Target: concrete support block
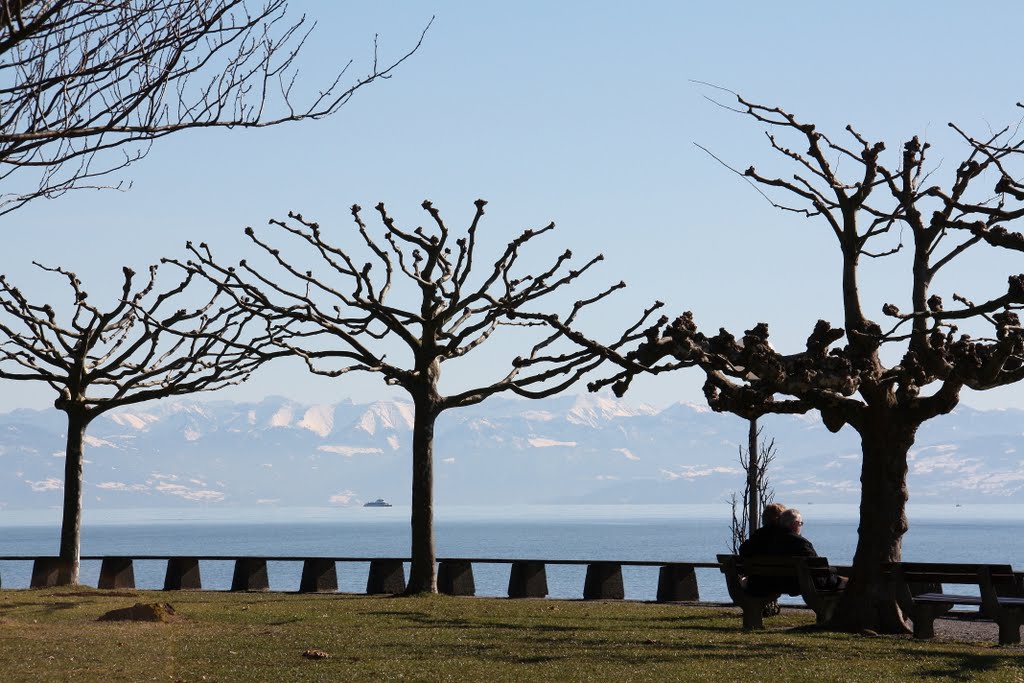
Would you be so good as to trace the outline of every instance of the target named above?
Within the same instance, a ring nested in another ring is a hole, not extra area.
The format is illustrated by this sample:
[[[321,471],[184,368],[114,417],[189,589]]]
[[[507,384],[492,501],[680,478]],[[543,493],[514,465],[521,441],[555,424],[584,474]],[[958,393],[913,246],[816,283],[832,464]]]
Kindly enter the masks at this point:
[[[132,558],[126,557],[104,557],[101,564],[98,586],[99,589],[135,589],[135,581]]]
[[[657,596],[657,602],[680,601],[700,601],[699,590],[694,566],[682,564],[663,565],[660,569]]]
[[[546,568],[544,562],[534,561],[516,561],[512,563],[508,588],[508,597],[513,598],[540,597],[547,597],[548,589],[546,578]]]
[[[202,589],[199,561],[195,558],[169,558],[167,565],[164,584],[164,590],[198,590]]]
[[[238,558],[235,563],[231,587],[230,591],[264,591],[269,590],[269,584],[267,572],[266,560],[259,558]]]
[[[366,590],[366,594],[397,594],[403,592],[406,586],[402,560],[380,559],[371,561],[368,577]]]
[[[333,559],[312,558],[304,560],[299,590],[300,593],[313,593],[336,592],[338,587],[336,564]]]
[[[472,568],[472,563],[468,561],[441,561],[438,567],[438,592],[456,596],[475,596],[475,583]]]
[[[599,562],[588,564],[583,594],[584,600],[601,599],[624,599],[624,588],[620,563]]]
[[[34,559],[30,588],[41,588],[52,587],[58,585],[58,577],[61,564],[58,558],[51,557],[49,558],[38,558]]]

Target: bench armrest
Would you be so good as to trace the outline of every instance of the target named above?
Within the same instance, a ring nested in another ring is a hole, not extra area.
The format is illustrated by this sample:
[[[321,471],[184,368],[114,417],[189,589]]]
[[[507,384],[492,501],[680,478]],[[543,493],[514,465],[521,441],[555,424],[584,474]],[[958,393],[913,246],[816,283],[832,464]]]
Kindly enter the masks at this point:
[[[727,589],[732,601],[737,604],[741,604],[746,596],[742,585],[738,567],[738,560],[737,556],[731,555],[717,555],[721,572],[725,575]]]
[[[892,595],[900,609],[904,614],[909,615],[913,613],[913,594],[909,584],[906,580],[903,566],[899,563],[894,563],[889,570],[889,588]]]

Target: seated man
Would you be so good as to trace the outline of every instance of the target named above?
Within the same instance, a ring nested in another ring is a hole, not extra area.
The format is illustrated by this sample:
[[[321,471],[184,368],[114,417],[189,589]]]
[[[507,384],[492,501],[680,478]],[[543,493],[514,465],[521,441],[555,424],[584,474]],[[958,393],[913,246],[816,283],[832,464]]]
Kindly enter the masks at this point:
[[[813,557],[818,556],[811,542],[800,534],[803,522],[801,513],[793,507],[782,512],[779,522],[780,532],[768,537],[763,544],[756,546],[756,554],[764,556],[790,556]],[[765,596],[784,592],[790,595],[800,595],[800,589],[796,578],[778,577],[751,577],[747,589],[753,595]],[[821,590],[835,590],[845,586],[846,580],[832,572],[828,576],[815,578],[815,586]]]
[[[761,514],[761,527],[751,532],[750,537],[741,543],[738,550],[739,554],[744,557],[750,557],[770,554],[775,544],[775,537],[787,532],[779,524],[782,513],[785,511],[785,506],[779,503],[772,503],[764,507]],[[761,597],[776,596],[782,592],[777,580],[767,577],[753,577],[753,587],[747,577],[741,577],[741,586],[752,595]],[[763,616],[773,616],[779,613],[779,606],[776,600],[764,606]]]
[[[739,554],[744,557],[748,557],[771,554],[775,544],[774,537],[786,532],[779,523],[782,514],[786,507],[778,503],[772,503],[763,509],[761,515],[761,527],[753,531],[748,539],[742,542],[739,547]]]

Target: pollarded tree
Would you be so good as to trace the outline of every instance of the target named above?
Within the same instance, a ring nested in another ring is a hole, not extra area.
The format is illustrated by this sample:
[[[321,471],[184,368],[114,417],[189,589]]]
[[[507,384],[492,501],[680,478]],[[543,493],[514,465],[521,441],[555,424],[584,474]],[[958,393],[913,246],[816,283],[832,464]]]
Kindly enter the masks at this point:
[[[859,433],[862,446],[860,522],[851,580],[833,625],[845,629],[903,630],[907,627],[884,585],[883,564],[899,560],[906,521],[908,454],[921,423],[954,410],[964,387],[982,391],[1024,379],[1024,338],[1016,312],[1024,303],[1024,275],[1011,275],[999,294],[976,303],[954,290],[949,305],[932,290],[939,274],[969,253],[990,246],[1020,248],[1024,237],[1005,228],[1024,216],[1024,209],[1007,207],[1024,199],[1024,192],[1004,166],[1020,154],[1023,142],[1007,138],[1008,130],[980,142],[962,134],[967,144],[965,159],[942,187],[926,164],[927,145],[913,137],[892,160],[885,159],[885,144],[870,141],[848,125],[848,144],[831,138],[782,109],[759,105],[738,97],[738,111],[767,128],[770,147],[796,168],[792,177],[763,174],[751,166],[741,175],[762,189],[776,207],[802,215],[832,232],[838,248],[843,327],[819,319],[801,352],[785,355],[770,345],[768,324],[760,323],[738,337],[723,329],[711,337],[701,332],[690,313],[648,329],[646,341],[617,361],[623,369],[617,376],[595,383],[592,388],[610,385],[622,396],[634,374],[696,366],[707,376],[703,391],[712,409],[742,415],[817,411],[828,429],[835,432],[847,424]],[[910,267],[901,270],[904,291],[890,293],[905,309],[886,302],[878,312],[890,321],[885,326],[869,317],[861,297],[861,263],[872,258],[905,259]],[[945,287],[986,287],[974,278],[968,282],[943,283]],[[968,324],[973,337],[957,329]],[[796,138],[788,145],[776,135]]]
[[[35,303],[0,275],[0,331],[6,339],[0,346],[0,379],[45,382],[59,394],[53,405],[67,415],[63,510],[58,581],[62,584],[78,584],[85,436],[89,423],[102,413],[118,407],[164,397],[213,390],[244,381],[261,360],[259,334],[264,322],[214,291],[196,306],[197,286],[205,284],[188,274],[163,291],[157,291],[157,267],[152,266],[144,286],[135,286],[135,272],[125,267],[120,295],[107,310],[93,305],[75,273],[59,268],[43,268],[66,278],[74,298],[69,316],[62,316],[52,305]]]
[[[302,96],[296,62],[309,31],[304,17],[292,22],[285,16],[286,0],[111,0],[103,3],[78,0],[0,0],[0,178],[5,188],[0,194],[0,214],[10,212],[36,197],[54,197],[76,187],[88,187],[145,155],[152,140],[183,130],[214,127],[264,127],[291,121],[322,118],[338,111],[362,86],[386,77],[420,46],[418,41],[407,54],[387,64],[378,64],[375,54],[369,73],[346,81],[349,65],[339,65],[336,75]],[[22,186],[13,186],[16,174],[24,179]],[[119,148],[121,154],[103,154]]]
[[[412,466],[410,593],[437,592],[433,522],[433,450],[435,421],[446,410],[474,405],[502,391],[533,399],[561,392],[603,361],[601,353],[571,345],[560,349],[565,336],[536,318],[534,304],[541,298],[561,293],[603,258],[599,255],[573,270],[570,250],[553,257],[546,269],[521,272],[520,261],[529,244],[555,228],[553,223],[536,230],[528,229],[511,241],[491,264],[482,263],[477,253],[478,227],[486,202],[477,200],[475,215],[463,236],[455,237],[430,202],[422,203],[430,218],[430,228],[401,229],[380,203],[376,208],[383,222],[383,240],[366,228],[359,206],[352,206],[356,240],[330,239],[321,226],[293,213],[289,221],[270,221],[298,244],[278,249],[250,228],[245,232],[271,259],[262,267],[243,260],[237,269],[216,262],[206,244],[191,246],[194,260],[178,264],[190,272],[202,272],[234,295],[240,305],[267,318],[276,344],[304,359],[311,372],[336,377],[354,371],[372,372],[409,393],[414,406]],[[536,333],[528,352],[487,378],[484,364],[473,372],[475,385],[444,396],[441,385],[442,364],[468,356],[504,328]],[[590,297],[569,304],[561,325],[571,329],[583,311],[625,285],[621,282]],[[627,332],[611,350],[636,339]]]

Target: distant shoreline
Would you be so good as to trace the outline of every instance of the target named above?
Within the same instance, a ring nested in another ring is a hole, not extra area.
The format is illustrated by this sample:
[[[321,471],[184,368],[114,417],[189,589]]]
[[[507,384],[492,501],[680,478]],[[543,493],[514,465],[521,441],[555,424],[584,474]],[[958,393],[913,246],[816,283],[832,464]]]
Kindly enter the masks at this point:
[[[389,508],[365,508],[359,503],[346,506],[324,507],[280,507],[204,506],[200,508],[175,507],[85,509],[84,526],[175,524],[317,524],[344,521],[407,520],[410,506],[398,502]],[[553,521],[568,522],[617,522],[683,520],[693,521],[728,522],[732,508],[726,503],[698,504],[610,504],[517,505],[439,505],[434,509],[438,522],[459,521],[545,523]],[[930,521],[1017,523],[1024,517],[1024,503],[953,504],[909,503],[907,510],[911,523]],[[0,527],[50,527],[60,525],[60,510],[0,510]],[[856,521],[860,512],[857,504],[798,503],[791,503],[815,521]]]

